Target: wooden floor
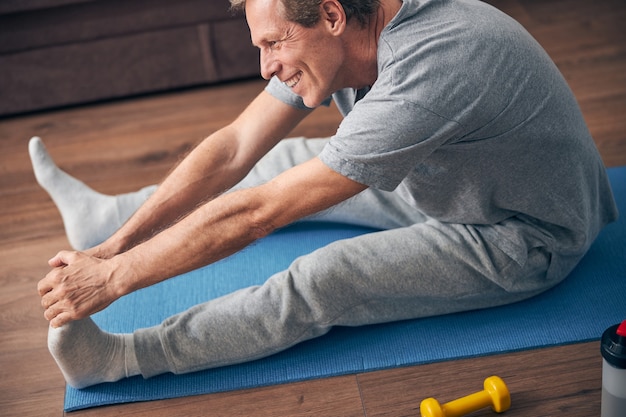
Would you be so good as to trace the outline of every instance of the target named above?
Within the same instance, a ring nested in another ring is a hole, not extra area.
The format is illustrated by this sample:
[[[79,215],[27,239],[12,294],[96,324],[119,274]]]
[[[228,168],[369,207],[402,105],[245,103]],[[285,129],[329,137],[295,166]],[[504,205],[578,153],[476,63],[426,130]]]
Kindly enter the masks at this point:
[[[264,84],[254,81],[0,120],[0,416],[63,416],[64,382],[46,349],[47,322],[43,319],[35,284],[48,272],[47,259],[60,249],[68,247],[59,215],[48,196],[36,185],[27,154],[27,140],[35,134],[43,137],[53,156],[63,168],[104,193],[121,193],[158,181],[189,147],[236,116]],[[560,347],[354,375],[243,391],[106,407],[70,413],[76,416],[354,416],[416,416],[422,399],[432,395],[444,402],[480,389],[484,377],[495,373],[505,378],[512,391],[513,405],[507,416],[599,416],[601,364],[597,341]],[[626,3],[622,0],[589,1],[585,0],[493,0],[494,4],[521,21],[549,52],[573,89],[607,166],[626,165]],[[319,136],[333,133],[339,118],[334,108],[320,110],[294,131],[294,135]],[[492,414],[486,410],[474,416]]]

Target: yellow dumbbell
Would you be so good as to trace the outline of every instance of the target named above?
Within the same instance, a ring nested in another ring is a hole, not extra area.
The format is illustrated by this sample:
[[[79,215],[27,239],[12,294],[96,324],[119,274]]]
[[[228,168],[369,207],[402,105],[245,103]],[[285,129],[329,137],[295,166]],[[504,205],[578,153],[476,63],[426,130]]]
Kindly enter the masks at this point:
[[[484,384],[484,390],[441,405],[435,398],[428,398],[422,401],[420,407],[421,417],[459,417],[489,406],[491,406],[494,411],[499,413],[508,410],[511,404],[510,394],[506,385],[502,379],[496,376],[492,376],[485,379]]]

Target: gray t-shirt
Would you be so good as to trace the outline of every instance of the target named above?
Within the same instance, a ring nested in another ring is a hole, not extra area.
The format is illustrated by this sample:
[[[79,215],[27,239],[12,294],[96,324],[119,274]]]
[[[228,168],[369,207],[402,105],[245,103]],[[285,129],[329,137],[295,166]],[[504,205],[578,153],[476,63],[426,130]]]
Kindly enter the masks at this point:
[[[490,240],[495,241],[513,258],[522,262],[525,255],[517,252],[524,232],[507,223],[532,225],[553,250],[559,252],[585,251],[603,225],[615,219],[617,214],[604,167],[572,92],[548,55],[521,25],[495,8],[475,0],[404,0],[402,8],[381,33],[378,45],[378,78],[371,88],[356,91],[352,89],[338,91],[332,96],[345,118],[319,157],[329,167],[347,177],[374,188],[398,192],[408,202],[432,218],[445,222],[477,225]],[[303,107],[302,100],[274,78],[267,87],[268,92],[286,103]]]

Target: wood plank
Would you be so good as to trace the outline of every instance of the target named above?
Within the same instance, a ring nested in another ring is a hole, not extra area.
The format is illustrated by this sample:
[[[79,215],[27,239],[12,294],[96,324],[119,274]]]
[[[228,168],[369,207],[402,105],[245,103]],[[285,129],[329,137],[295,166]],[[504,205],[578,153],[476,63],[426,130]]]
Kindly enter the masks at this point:
[[[45,259],[50,256],[51,245],[60,245],[64,238],[57,238],[51,241],[36,240],[18,245],[13,245],[0,241],[0,317],[0,414],[7,416],[36,416],[61,415],[63,407],[63,393],[65,385],[61,374],[48,352],[46,342],[48,325],[43,317],[36,289],[36,283],[48,270]]]
[[[499,375],[508,386],[512,401],[511,409],[504,414],[508,417],[523,416],[560,416],[579,417],[598,416],[600,411],[601,375],[601,357],[599,351],[599,341],[578,344],[447,362],[358,375],[359,384],[367,417],[398,416],[410,416],[419,415],[419,405],[424,398],[432,397],[443,403],[465,396],[482,389],[484,379],[492,375]],[[495,415],[491,410],[487,409],[472,415],[479,416]]]

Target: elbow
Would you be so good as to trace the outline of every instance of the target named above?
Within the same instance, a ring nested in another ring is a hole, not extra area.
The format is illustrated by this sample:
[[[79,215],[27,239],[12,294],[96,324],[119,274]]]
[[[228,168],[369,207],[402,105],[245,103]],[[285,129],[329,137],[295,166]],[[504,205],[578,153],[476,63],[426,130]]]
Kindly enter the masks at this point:
[[[248,236],[251,241],[257,240],[267,236],[283,225],[279,224],[279,216],[277,214],[277,205],[272,203],[272,199],[262,198],[263,192],[257,188],[245,189],[241,194],[245,195],[244,199],[247,200],[247,206],[245,220]]]
[[[259,186],[242,190],[236,193],[242,200],[242,205],[244,209],[247,228],[251,239],[256,240],[267,236],[276,230],[294,222],[302,217],[300,212],[293,208],[298,205],[285,200],[284,193],[271,182]]]
[[[251,241],[255,241],[261,239],[271,234],[276,228],[269,227],[266,225],[254,225],[249,229]]]
[[[266,237],[272,233],[281,226],[275,223],[275,217],[272,216],[264,210],[259,208],[260,209],[255,210],[251,218],[248,230],[252,240],[257,240]]]

